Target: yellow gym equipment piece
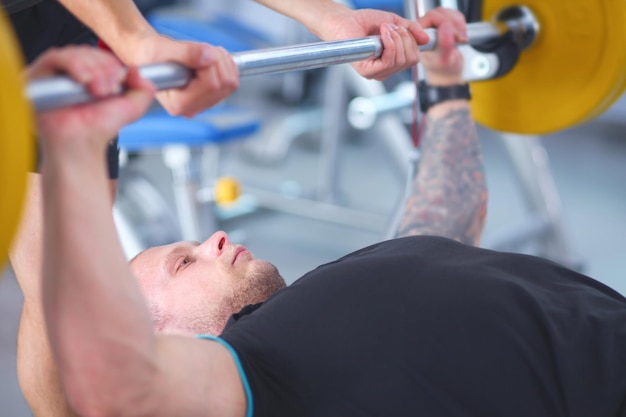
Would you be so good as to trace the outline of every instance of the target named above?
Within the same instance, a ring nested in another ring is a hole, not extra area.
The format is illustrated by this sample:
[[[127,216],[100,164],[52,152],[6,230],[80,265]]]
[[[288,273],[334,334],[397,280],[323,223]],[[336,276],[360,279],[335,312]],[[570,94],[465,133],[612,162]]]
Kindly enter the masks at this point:
[[[27,102],[24,97],[24,84],[22,80],[22,73],[24,65],[13,33],[5,15],[0,13],[0,125],[0,269],[4,264],[6,255],[19,222],[26,185],[27,173],[34,163],[33,150],[33,124],[31,118],[31,111]]]
[[[227,205],[235,202],[240,194],[240,189],[239,184],[237,180],[231,177],[220,177],[216,182],[214,188],[215,200],[216,204],[221,205]]]
[[[601,0],[592,2],[585,0],[521,0],[522,4],[530,9],[539,23],[538,37],[528,49],[524,50],[514,68],[502,78],[472,84],[472,111],[477,122],[498,131],[526,134],[545,134],[565,129],[595,117],[607,109],[621,94],[626,86],[626,0]],[[502,10],[511,5],[510,0],[485,0],[483,4],[483,19],[491,20]]]

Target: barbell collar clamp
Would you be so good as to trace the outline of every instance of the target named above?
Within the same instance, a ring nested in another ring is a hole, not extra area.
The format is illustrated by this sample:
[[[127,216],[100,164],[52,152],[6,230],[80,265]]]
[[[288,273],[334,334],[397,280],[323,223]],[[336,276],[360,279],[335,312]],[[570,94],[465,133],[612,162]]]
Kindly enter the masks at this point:
[[[513,37],[521,50],[527,49],[533,45],[537,38],[540,31],[540,26],[538,20],[530,9],[525,6],[511,6],[502,10],[496,15],[495,20],[505,25],[507,29],[513,33]]]

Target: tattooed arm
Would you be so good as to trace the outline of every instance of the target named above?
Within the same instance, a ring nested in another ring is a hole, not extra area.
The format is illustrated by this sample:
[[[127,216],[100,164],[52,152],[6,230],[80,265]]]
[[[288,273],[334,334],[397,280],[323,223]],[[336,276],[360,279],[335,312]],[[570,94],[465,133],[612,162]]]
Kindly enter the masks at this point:
[[[453,100],[433,106],[424,117],[424,123],[421,147],[422,156],[398,232],[398,237],[414,235],[435,235],[448,237],[468,244],[479,245],[486,214],[487,190],[484,174],[482,157],[477,132],[466,100]],[[432,53],[424,53],[423,62],[427,72],[428,83],[432,85],[450,85],[463,83],[462,76],[462,56],[455,48],[451,30],[447,21],[421,21],[423,27],[439,26],[439,41],[438,50]]]
[[[426,117],[425,132],[422,139],[422,159],[408,199],[398,233],[399,236],[421,235],[425,234],[444,236],[466,243],[475,245],[479,244],[486,213],[487,193],[480,148],[477,134],[467,103],[460,100],[456,100],[432,108]]]

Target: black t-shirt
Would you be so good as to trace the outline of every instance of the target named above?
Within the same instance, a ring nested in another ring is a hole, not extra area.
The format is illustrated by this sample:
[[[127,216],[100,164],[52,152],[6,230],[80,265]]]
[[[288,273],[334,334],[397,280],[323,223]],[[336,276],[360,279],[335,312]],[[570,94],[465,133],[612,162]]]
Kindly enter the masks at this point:
[[[336,417],[379,416],[514,416],[527,417],[586,416],[626,416],[626,298],[597,281],[540,258],[495,252],[471,247],[440,237],[411,237],[379,243],[317,268],[261,304],[234,317],[221,336],[237,353],[251,387],[255,417],[304,416]]]
[[[51,47],[60,47],[72,44],[89,44],[94,45],[97,41],[95,35],[60,3],[54,0],[28,1],[4,2],[6,8],[13,6],[14,11],[10,13],[10,19],[19,41],[27,63],[30,63],[46,50]]]
[[[33,6],[38,3],[44,0],[1,0],[1,4],[6,13],[10,14],[18,12],[25,9]]]

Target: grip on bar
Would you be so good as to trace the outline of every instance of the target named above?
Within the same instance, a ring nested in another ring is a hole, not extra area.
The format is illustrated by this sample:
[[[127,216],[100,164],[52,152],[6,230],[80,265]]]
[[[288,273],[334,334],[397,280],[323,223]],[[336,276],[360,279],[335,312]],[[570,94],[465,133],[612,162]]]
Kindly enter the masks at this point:
[[[318,42],[282,47],[248,51],[231,54],[238,68],[240,76],[267,75],[299,70],[305,70],[381,57],[383,48],[379,35],[361,38],[326,42]],[[64,75],[32,81],[28,84],[26,94],[36,111],[41,111],[89,102],[96,100],[84,87]],[[193,78],[193,71],[179,64],[173,63],[164,63],[145,66],[138,68],[142,77],[154,83],[158,90],[183,87]],[[469,44],[476,43],[499,36],[503,31],[499,26],[489,23],[480,22],[467,24]],[[425,29],[430,38],[428,43],[419,47],[420,51],[433,50],[437,42],[437,32],[433,29]]]

